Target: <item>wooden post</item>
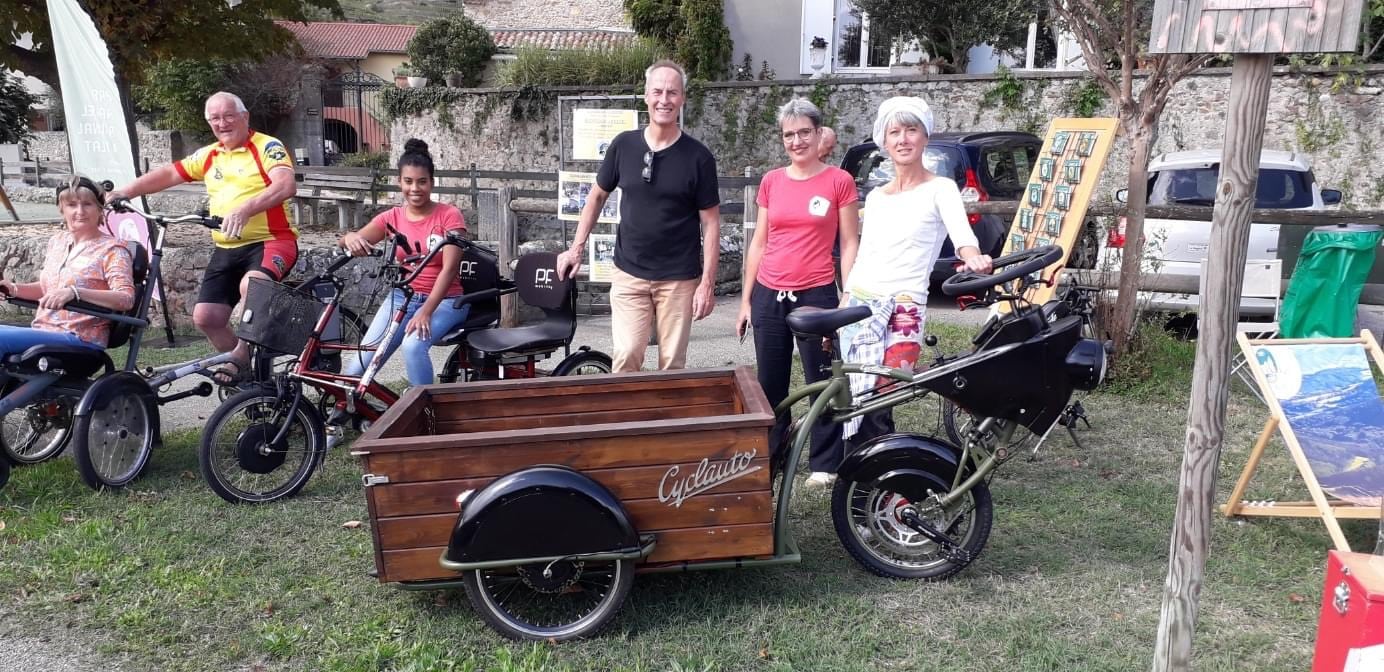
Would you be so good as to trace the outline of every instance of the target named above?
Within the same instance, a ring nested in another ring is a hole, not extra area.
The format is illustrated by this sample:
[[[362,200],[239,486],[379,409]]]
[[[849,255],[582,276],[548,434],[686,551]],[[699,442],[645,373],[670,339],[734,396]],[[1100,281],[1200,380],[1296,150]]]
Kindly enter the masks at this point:
[[[746,278],[746,269],[749,247],[757,225],[757,185],[746,184],[743,188],[743,216],[742,229],[743,233],[742,250],[741,279],[742,292],[748,292],[753,286],[753,278]],[[753,171],[751,167],[745,167],[743,175],[748,178],[753,176]]]
[[[1200,299],[1201,330],[1197,344],[1185,452],[1182,465],[1169,554],[1169,565],[1152,668],[1155,672],[1190,670],[1197,606],[1209,544],[1217,475],[1229,385],[1230,364],[1256,189],[1269,92],[1273,55],[1263,54],[1236,54],[1233,68],[1228,114],[1208,258],[1213,260]]]
[[[470,165],[471,206],[473,210],[479,213],[478,199],[479,195],[478,183],[477,164],[473,161]]]
[[[517,259],[518,251],[517,219],[511,207],[511,187],[503,186],[497,189],[497,220],[499,232],[498,254],[501,274],[508,274],[512,269],[512,262]],[[519,305],[516,294],[501,296],[501,328],[519,327],[518,314]]]

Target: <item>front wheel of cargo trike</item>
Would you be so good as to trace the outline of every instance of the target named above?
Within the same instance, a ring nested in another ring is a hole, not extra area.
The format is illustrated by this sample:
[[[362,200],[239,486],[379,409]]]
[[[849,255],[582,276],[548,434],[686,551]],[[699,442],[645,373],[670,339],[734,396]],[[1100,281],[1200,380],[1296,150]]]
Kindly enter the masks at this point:
[[[562,641],[587,638],[602,629],[619,610],[630,590],[634,572],[634,560],[599,561],[561,560],[556,562],[468,571],[464,579],[465,590],[474,608],[493,629],[511,639],[550,641]]]
[[[929,493],[946,494],[952,479],[921,470],[908,469],[889,472],[876,479],[861,481],[838,479],[833,491],[832,516],[836,532],[845,549],[866,569],[880,576],[904,579],[942,580],[960,572],[979,555],[988,539],[993,519],[993,508],[990,494],[984,483],[978,483],[947,511],[934,505]],[[908,512],[914,513],[932,529],[941,531],[956,544],[956,548],[945,548],[907,524]]]

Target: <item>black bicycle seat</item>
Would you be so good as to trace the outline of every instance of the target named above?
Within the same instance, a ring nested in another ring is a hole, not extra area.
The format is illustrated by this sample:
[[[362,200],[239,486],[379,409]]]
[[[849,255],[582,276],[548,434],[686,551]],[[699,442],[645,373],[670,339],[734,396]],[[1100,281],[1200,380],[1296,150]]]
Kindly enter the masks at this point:
[[[793,310],[786,319],[787,326],[798,336],[815,336],[826,337],[833,334],[842,327],[867,318],[873,313],[868,306],[853,306],[848,308],[827,309],[812,307],[803,307]]]

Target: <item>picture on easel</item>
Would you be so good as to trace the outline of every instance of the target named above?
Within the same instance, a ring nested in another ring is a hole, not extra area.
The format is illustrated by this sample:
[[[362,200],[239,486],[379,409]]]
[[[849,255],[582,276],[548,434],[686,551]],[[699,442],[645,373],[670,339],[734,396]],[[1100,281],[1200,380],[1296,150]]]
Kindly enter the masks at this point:
[[[1279,339],[1251,340],[1239,334],[1240,349],[1271,413],[1226,504],[1220,508],[1226,516],[1322,517],[1337,550],[1350,551],[1337,518],[1379,519],[1384,486],[1384,396],[1375,380],[1375,371],[1384,369],[1384,356],[1370,331],[1364,331],[1359,338],[1333,339]],[[1281,436],[1311,498],[1311,502],[1245,501],[1248,484],[1275,433]]]

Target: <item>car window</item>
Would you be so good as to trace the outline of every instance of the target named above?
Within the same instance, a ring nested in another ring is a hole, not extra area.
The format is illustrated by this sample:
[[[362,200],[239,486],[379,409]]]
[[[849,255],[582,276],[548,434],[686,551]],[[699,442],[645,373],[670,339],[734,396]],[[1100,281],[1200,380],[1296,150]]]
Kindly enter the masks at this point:
[[[892,160],[883,152],[875,148],[861,160],[854,177],[862,198],[871,190],[892,180],[895,173]],[[964,184],[965,170],[962,156],[956,148],[947,147],[928,146],[923,157],[924,166],[933,173],[951,178],[959,184]]]
[[[1198,205],[1209,206],[1214,204],[1218,177],[1218,166],[1205,168],[1162,170],[1150,177],[1149,205]],[[1282,209],[1311,207],[1314,203],[1308,186],[1309,174],[1294,170],[1272,169],[1260,169],[1255,208]]]
[[[993,147],[982,150],[981,161],[983,170],[982,185],[991,197],[1003,200],[1017,199],[1024,189],[1038,152],[1038,147],[1012,147]]]

